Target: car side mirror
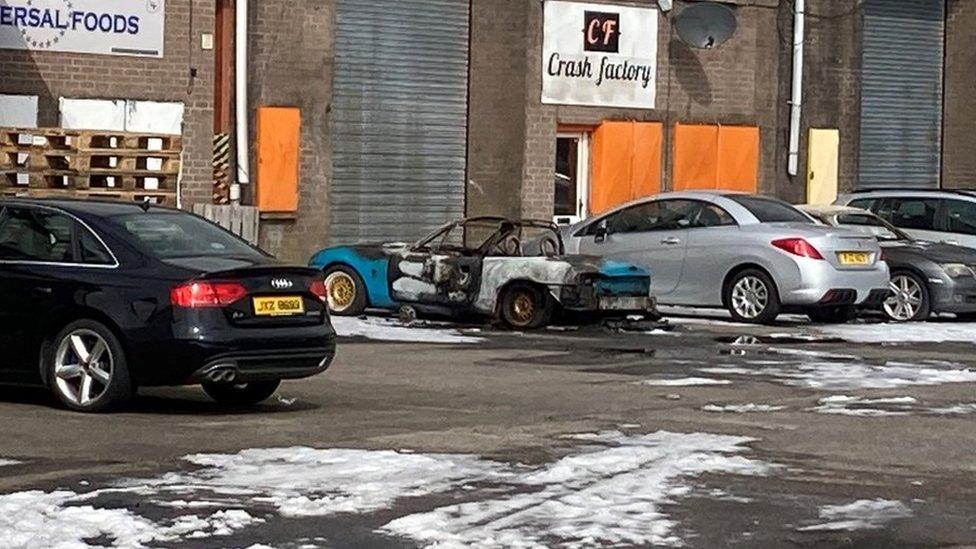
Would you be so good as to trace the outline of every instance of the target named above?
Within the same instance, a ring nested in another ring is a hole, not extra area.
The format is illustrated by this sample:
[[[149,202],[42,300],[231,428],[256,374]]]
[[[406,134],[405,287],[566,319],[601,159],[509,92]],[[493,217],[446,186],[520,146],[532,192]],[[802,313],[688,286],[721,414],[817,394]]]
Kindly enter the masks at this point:
[[[602,219],[597,225],[595,229],[594,236],[594,241],[597,243],[601,243],[605,241],[610,232],[606,221]]]

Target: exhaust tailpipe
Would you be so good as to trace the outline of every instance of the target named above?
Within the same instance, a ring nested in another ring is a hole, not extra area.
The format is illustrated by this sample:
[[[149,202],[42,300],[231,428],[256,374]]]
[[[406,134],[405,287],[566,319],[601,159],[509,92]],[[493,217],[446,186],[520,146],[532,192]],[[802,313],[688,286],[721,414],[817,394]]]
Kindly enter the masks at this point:
[[[210,382],[221,383],[231,383],[236,379],[237,373],[236,369],[227,365],[226,367],[217,367],[208,372],[205,376],[206,380]]]

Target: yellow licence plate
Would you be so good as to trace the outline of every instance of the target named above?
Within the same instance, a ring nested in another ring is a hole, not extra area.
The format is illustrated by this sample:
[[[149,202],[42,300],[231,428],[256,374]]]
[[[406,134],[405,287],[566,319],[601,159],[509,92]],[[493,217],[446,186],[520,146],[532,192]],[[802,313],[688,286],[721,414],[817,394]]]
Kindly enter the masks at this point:
[[[286,316],[300,314],[304,314],[304,303],[302,297],[286,296],[278,296],[274,297],[257,297],[253,298],[253,304],[255,315],[260,316]]]
[[[845,265],[868,265],[870,261],[870,257],[868,253],[864,252],[839,252],[838,256],[840,264]]]

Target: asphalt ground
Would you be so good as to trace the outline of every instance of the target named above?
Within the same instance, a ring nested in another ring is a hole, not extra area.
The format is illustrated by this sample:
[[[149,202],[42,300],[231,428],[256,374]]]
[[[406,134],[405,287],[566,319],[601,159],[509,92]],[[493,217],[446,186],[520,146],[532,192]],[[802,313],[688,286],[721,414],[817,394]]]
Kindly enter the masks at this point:
[[[463,345],[373,341],[362,337],[342,338],[334,365],[322,376],[285,383],[274,398],[253,409],[228,410],[210,402],[198,387],[144,389],[126,410],[106,415],[84,415],[59,409],[44,390],[0,388],[0,456],[21,462],[0,469],[0,494],[65,489],[83,492],[134,478],[152,478],[193,468],[182,457],[199,453],[233,454],[249,448],[308,447],[465,454],[509,464],[540,468],[573,452],[566,435],[611,431],[637,436],[665,431],[749,437],[744,456],[775,466],[768,474],[707,473],[681,477],[682,490],[669,496],[658,509],[682,544],[694,547],[935,547],[976,546],[976,413],[937,411],[976,402],[973,382],[904,383],[904,372],[976,372],[976,347],[970,342],[857,343],[834,337],[819,337],[805,324],[792,322],[762,328],[692,319],[660,330],[648,325],[620,331],[600,326],[564,326],[532,333],[515,333],[483,326],[461,328],[482,341]],[[380,509],[291,518],[256,505],[248,511],[265,521],[219,537],[171,540],[147,545],[202,547],[246,547],[259,542],[273,547],[413,547],[424,542],[376,530],[395,518],[463,500],[466,496],[450,491],[402,498]],[[897,502],[906,513],[865,527],[804,530],[824,522],[823,509],[865,500]],[[846,415],[816,411],[826,398],[838,397],[915,399],[913,406],[862,405],[888,414]],[[155,521],[170,511],[148,506],[140,494],[121,492],[97,499],[98,505],[132,510]],[[710,385],[648,384],[690,378],[712,379]],[[742,414],[727,410],[746,405],[766,405],[769,410]],[[542,545],[566,545],[567,540],[542,533]],[[582,546],[612,544],[598,535]],[[111,536],[86,541],[111,546]],[[617,545],[650,545],[622,540]],[[864,385],[862,373],[875,381]]]

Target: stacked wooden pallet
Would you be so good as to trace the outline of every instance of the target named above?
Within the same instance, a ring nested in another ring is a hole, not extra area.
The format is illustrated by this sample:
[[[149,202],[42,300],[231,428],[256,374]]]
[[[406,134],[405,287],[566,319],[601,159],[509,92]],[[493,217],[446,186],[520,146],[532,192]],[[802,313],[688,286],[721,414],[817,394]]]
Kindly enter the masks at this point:
[[[171,205],[176,204],[182,142],[179,136],[107,131],[71,130],[59,128],[0,128],[0,194],[7,196],[68,197],[143,201]]]

